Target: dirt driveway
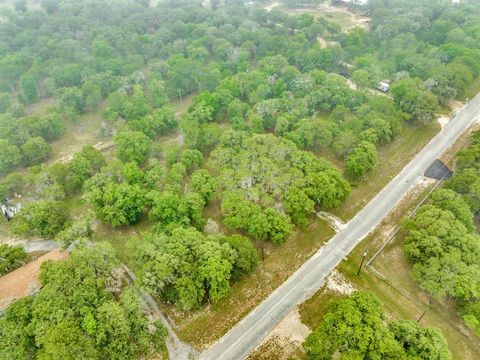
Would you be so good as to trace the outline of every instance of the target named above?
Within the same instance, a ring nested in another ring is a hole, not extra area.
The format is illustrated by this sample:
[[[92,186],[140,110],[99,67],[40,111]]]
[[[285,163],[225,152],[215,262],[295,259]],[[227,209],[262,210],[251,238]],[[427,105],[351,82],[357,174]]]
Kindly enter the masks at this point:
[[[22,298],[31,294],[40,288],[40,284],[38,278],[41,264],[46,261],[51,260],[55,261],[67,258],[68,257],[68,253],[58,250],[54,250],[40,257],[34,261],[1,277],[0,278],[0,311],[6,309],[15,299]]]

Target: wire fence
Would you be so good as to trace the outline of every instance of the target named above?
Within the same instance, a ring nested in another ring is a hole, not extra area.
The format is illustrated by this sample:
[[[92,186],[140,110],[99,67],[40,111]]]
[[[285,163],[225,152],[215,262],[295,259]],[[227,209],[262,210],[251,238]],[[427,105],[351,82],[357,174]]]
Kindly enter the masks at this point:
[[[423,306],[411,293],[395,285],[392,281],[379,271],[372,266],[372,262],[379,256],[386,246],[394,240],[400,230],[400,226],[396,225],[390,232],[386,240],[368,261],[365,266],[372,274],[390,286],[393,290],[406,299],[418,305]],[[419,208],[427,201],[431,193],[437,189],[444,181],[444,178],[439,180],[423,199],[408,213],[407,217],[410,218],[414,216]],[[458,330],[464,337],[470,338],[471,334],[466,330],[464,326],[461,326],[447,319],[451,326]],[[430,303],[417,321],[418,323],[430,308],[433,298],[429,298]]]
[[[376,276],[383,280],[388,282],[391,284],[388,280],[385,275],[384,275],[373,267],[372,263],[380,254],[384,250],[386,246],[394,240],[401,228],[397,224],[390,232],[387,238],[380,247],[374,254],[366,263],[366,268]],[[415,215],[418,210],[428,199],[431,193],[437,189],[444,181],[443,177],[442,179],[438,180],[432,189],[428,193],[415,207],[415,208],[409,211],[407,217],[410,218]]]

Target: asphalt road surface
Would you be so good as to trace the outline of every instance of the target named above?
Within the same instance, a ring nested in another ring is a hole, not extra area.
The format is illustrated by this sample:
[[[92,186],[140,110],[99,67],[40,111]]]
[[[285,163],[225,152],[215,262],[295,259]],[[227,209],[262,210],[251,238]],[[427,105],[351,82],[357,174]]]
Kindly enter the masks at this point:
[[[295,306],[302,303],[322,287],[328,274],[349,254],[352,249],[380,223],[398,203],[418,177],[457,140],[459,136],[477,121],[480,114],[480,93],[462,109],[458,111],[455,117],[447,123],[443,130],[428,143],[416,157],[358,213],[353,219],[324,246],[308,260],[286,281],[256,308],[229,331],[226,335],[200,356],[202,360],[243,360]]]

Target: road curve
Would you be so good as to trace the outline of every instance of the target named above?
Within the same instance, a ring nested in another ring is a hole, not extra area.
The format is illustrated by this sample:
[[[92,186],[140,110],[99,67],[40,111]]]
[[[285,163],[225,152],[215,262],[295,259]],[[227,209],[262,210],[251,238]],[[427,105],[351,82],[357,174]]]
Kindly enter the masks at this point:
[[[427,144],[407,166],[388,184],[339,232],[324,246],[320,249],[266,299],[216,343],[199,357],[203,360],[243,360],[293,308],[307,299],[323,286],[326,277],[356,245],[376,227],[390,212],[407,192],[416,179],[422,174],[435,159],[440,157],[459,137],[476,122],[480,113],[480,93],[462,109],[458,111],[454,118]]]

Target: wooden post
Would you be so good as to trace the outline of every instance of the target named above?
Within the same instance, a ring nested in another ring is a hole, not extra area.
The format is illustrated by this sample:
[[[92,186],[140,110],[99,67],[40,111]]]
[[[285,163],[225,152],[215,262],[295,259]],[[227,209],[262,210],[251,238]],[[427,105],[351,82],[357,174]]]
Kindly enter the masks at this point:
[[[357,272],[357,276],[359,276],[360,275],[363,264],[368,253],[368,251],[365,251],[362,258],[360,265]]]

